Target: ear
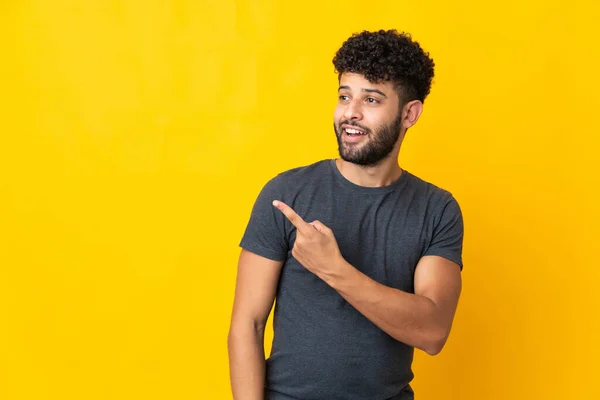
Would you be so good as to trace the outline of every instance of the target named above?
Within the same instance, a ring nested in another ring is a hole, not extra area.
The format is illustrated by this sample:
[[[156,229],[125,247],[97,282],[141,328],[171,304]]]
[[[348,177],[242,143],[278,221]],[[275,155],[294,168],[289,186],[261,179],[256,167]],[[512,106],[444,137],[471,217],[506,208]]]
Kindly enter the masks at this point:
[[[419,100],[413,100],[404,105],[402,112],[402,126],[407,129],[415,125],[419,118],[423,110],[423,103]]]

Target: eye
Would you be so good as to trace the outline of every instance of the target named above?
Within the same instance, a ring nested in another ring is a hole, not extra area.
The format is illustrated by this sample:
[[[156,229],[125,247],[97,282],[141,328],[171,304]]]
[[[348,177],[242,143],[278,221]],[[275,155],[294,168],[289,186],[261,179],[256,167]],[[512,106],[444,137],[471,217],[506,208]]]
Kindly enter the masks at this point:
[[[340,95],[339,98],[339,100],[344,101],[348,100],[349,98],[349,96],[345,95]]]
[[[375,104],[380,102],[377,99],[370,97],[368,99],[367,97],[367,102],[370,103]]]

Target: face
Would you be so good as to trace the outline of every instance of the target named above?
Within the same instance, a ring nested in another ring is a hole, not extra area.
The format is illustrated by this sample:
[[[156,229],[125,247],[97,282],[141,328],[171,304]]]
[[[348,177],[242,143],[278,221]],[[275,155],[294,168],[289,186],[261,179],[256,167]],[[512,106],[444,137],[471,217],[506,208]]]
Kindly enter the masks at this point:
[[[399,108],[400,103],[397,92],[391,82],[374,84],[370,82],[360,74],[344,73],[340,79],[340,86],[338,92],[338,101],[334,115],[334,127],[337,138],[340,157],[344,160],[359,165],[375,165],[387,157],[394,149],[400,136],[402,127],[402,113]]]

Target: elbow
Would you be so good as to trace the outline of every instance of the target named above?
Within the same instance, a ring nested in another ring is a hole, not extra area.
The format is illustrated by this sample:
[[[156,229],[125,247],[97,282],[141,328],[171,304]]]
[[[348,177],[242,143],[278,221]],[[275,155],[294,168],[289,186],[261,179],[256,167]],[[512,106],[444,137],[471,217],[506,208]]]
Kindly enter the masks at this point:
[[[449,334],[448,330],[437,330],[431,334],[427,341],[423,345],[422,349],[428,354],[432,356],[438,355],[441,352],[447,341]]]
[[[248,343],[261,343],[264,339],[264,327],[265,325],[259,322],[249,321],[244,322],[237,322],[231,324],[227,337],[227,348],[229,353],[234,352],[239,348],[244,348],[248,346]]]
[[[434,356],[439,354],[443,348],[445,343],[443,342],[436,342],[428,345],[428,346],[423,348],[424,351],[431,356]]]
[[[264,335],[266,324],[266,320],[255,318],[240,318],[238,319],[233,319],[230,326],[228,334],[228,341],[234,340],[238,337],[245,337],[249,335]]]

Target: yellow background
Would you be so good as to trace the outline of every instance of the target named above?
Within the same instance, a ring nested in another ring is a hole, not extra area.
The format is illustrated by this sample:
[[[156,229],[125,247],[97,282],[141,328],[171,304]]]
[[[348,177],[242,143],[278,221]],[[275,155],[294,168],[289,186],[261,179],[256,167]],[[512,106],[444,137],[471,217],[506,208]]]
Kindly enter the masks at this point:
[[[229,399],[226,341],[240,239],[256,195],[268,178],[286,169],[337,156],[332,121],[337,89],[331,58],[349,34],[365,29],[394,28],[411,32],[436,61],[436,78],[420,122],[409,133],[401,153],[402,167],[455,193],[462,207],[466,224],[464,290],[450,340],[442,353],[434,358],[417,351],[414,386],[419,399],[599,399],[600,324],[598,175],[599,111],[598,2],[594,1],[375,1],[130,1],[4,0],[0,6],[1,65],[0,226],[0,399]]]

